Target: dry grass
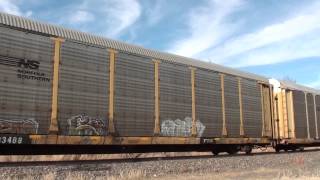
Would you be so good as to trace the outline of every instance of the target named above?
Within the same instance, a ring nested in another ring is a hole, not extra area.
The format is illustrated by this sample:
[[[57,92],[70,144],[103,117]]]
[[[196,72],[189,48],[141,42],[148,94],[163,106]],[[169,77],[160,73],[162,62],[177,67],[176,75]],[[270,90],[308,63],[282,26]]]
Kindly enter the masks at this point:
[[[97,180],[138,180],[149,179],[144,172],[132,170],[132,171],[127,172],[123,172],[116,176],[101,176],[97,177],[91,174],[86,173],[82,172],[69,172],[65,174],[63,179],[70,180]],[[61,180],[61,176],[62,175],[57,172],[50,172],[47,174],[42,175],[38,176],[30,175],[25,175],[24,177],[18,176],[13,176],[3,180],[22,180],[20,179],[29,180],[41,179],[48,180],[55,180],[60,178]]]
[[[291,171],[287,169],[284,170],[263,168],[259,168],[255,170],[236,171],[214,172],[210,172],[203,174],[192,174],[186,173],[188,174],[171,175],[159,177],[153,176],[155,177],[149,177],[146,179],[165,180],[199,180],[222,179],[229,179],[231,180],[236,179],[257,180],[262,179],[260,180],[266,179],[264,180],[277,179],[284,180],[301,179],[305,179],[316,180],[320,179],[320,174],[314,174],[310,176],[305,176],[302,171],[300,176],[299,174],[298,176]],[[143,179],[147,178],[142,174],[138,174],[140,175],[135,177],[137,177],[137,179]],[[117,179],[116,177],[117,180],[124,179],[130,179],[130,177],[126,176],[121,177],[123,178]]]
[[[315,174],[310,176],[303,176],[305,175],[298,176],[294,175],[291,171],[283,170],[268,169],[264,168],[258,168],[260,169],[245,171],[230,171],[218,173],[216,172],[211,172],[204,174],[187,174],[171,175],[156,177],[158,176],[152,176],[147,177],[145,172],[141,171],[132,170],[128,172],[120,172],[120,174],[116,176],[110,176],[108,177],[104,176],[100,176],[96,177],[91,174],[87,174],[83,172],[69,172],[66,174],[64,179],[71,180],[90,180],[88,179],[107,180],[152,180],[198,180],[221,179],[248,179],[257,180],[262,179],[260,180],[266,179],[270,180],[271,179],[290,180],[295,179],[308,179],[313,180],[320,179],[319,174]],[[24,177],[12,177],[9,179],[24,179],[28,180],[39,179],[54,180],[58,178],[61,178],[59,173],[55,172],[50,172],[50,173],[43,175],[39,177],[35,177],[31,175],[27,175]]]

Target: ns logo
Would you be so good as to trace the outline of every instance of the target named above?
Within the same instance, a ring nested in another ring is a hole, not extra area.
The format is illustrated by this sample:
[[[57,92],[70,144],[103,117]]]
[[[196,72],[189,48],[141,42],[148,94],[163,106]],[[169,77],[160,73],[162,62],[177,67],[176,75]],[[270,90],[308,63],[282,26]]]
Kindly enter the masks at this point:
[[[39,69],[40,63],[40,62],[32,60],[20,59],[17,65],[18,67],[23,68],[31,69],[35,70]]]

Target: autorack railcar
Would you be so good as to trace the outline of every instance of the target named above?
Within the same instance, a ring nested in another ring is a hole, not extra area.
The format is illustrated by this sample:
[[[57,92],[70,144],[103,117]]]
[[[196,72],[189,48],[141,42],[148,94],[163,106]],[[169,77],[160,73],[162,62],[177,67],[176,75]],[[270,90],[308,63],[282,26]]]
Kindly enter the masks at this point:
[[[41,154],[146,152],[185,151],[211,151],[215,154],[226,151],[231,154],[241,150],[250,153],[253,147],[273,145],[277,150],[290,148],[294,149],[308,145],[317,145],[318,129],[313,127],[318,124],[319,92],[313,90],[283,85],[274,92],[274,85],[265,77],[193,59],[156,51],[101,37],[0,12],[0,145],[0,154]]]
[[[278,145],[274,147],[276,151],[282,150],[293,150],[299,147],[308,146],[314,146],[319,145],[320,111],[320,100],[319,91],[311,88],[296,84],[292,82],[284,81],[274,83],[274,80],[272,83],[274,86],[274,97],[273,95],[275,109],[275,113],[273,135],[274,139],[276,140]]]

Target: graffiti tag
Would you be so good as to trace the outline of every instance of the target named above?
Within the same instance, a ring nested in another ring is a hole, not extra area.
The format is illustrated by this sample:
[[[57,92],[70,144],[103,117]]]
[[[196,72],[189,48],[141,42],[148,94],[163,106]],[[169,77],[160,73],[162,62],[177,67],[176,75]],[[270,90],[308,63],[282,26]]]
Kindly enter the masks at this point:
[[[166,136],[191,136],[192,132],[192,118],[186,116],[184,120],[177,119],[175,120],[164,120],[161,124],[161,135]],[[205,129],[205,126],[198,120],[197,119],[196,124],[197,135],[198,137],[202,136],[203,133]]]
[[[85,114],[81,114],[81,115],[72,116],[72,117],[68,119],[69,136],[70,135],[103,135],[105,131],[105,125],[103,120],[98,118],[94,118],[90,117]]]

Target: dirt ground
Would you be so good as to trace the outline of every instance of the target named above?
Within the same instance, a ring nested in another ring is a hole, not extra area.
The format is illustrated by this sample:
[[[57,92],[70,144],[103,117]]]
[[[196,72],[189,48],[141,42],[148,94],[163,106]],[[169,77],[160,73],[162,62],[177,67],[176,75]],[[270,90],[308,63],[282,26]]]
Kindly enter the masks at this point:
[[[59,180],[66,179],[76,180],[97,179],[123,180],[121,179],[136,180],[144,179],[161,180],[198,180],[221,179],[313,179],[320,179],[320,150],[314,149],[303,152],[285,153],[259,153],[248,156],[244,155],[229,156],[225,155],[217,156],[209,156],[209,153],[201,153],[204,155],[197,155],[193,158],[160,158],[156,158],[151,161],[146,161],[142,159],[138,161],[126,162],[100,162],[96,164],[80,164],[58,165],[9,167],[2,164],[0,168],[0,179],[55,179]],[[139,156],[156,156],[163,155],[164,157],[176,155],[178,153],[165,154],[161,153],[159,154],[144,154]],[[91,157],[100,158],[96,155],[89,155],[85,156],[75,156],[78,158]],[[44,159],[48,159],[44,156],[40,156]],[[104,157],[109,155],[99,155]],[[188,155],[184,153],[179,155]],[[16,160],[22,157],[16,157]]]

